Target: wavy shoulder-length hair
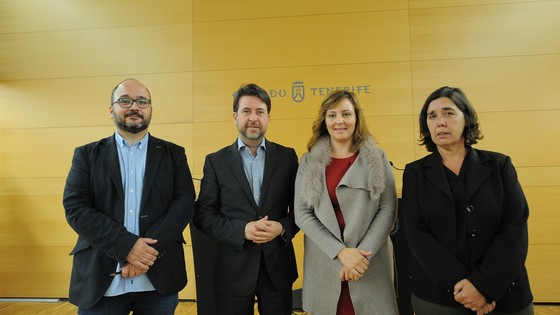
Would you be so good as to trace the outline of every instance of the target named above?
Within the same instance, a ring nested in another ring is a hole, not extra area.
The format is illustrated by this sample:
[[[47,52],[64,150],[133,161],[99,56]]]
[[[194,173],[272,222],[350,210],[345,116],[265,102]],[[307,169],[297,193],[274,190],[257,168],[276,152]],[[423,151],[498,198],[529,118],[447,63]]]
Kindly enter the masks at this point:
[[[419,136],[419,145],[424,145],[429,152],[434,152],[437,146],[432,140],[427,123],[427,115],[428,108],[431,102],[442,97],[449,98],[465,116],[466,125],[463,131],[463,135],[465,146],[470,146],[476,143],[483,138],[482,132],[479,128],[479,123],[476,111],[464,93],[460,88],[444,86],[430,93],[423,106],[419,116],[420,135]]]
[[[312,126],[312,135],[307,145],[308,151],[323,137],[328,137],[329,135],[325,122],[327,111],[335,107],[344,99],[348,99],[353,106],[356,117],[356,126],[352,138],[352,151],[356,152],[368,137],[372,137],[366,125],[364,116],[357,97],[355,93],[347,90],[335,90],[326,96],[319,109],[317,117]]]

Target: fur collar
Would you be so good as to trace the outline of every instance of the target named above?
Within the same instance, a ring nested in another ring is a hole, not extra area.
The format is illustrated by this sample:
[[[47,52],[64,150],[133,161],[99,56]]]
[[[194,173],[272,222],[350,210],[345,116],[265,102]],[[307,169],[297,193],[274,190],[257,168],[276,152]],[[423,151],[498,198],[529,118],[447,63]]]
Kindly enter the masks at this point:
[[[325,169],[331,163],[330,150],[330,139],[327,137],[323,137],[312,147],[306,158],[307,166],[302,174],[303,176],[302,183],[307,192],[304,198],[309,205],[316,206],[318,205],[325,190]],[[363,165],[364,169],[358,172],[367,175],[366,185],[370,192],[372,199],[378,198],[385,187],[385,167],[383,159],[384,152],[377,146],[372,138],[368,138],[360,148],[358,156],[353,166]]]

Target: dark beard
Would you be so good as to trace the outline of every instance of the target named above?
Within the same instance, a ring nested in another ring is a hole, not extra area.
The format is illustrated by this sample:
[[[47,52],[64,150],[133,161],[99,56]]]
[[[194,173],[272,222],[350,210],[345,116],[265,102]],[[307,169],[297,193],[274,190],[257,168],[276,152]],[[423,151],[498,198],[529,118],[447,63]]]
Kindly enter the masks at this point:
[[[125,116],[123,120],[122,120],[114,114],[113,113],[114,122],[116,126],[119,130],[122,130],[129,133],[136,134],[145,130],[148,128],[151,120],[151,118],[145,120],[143,115],[139,113],[130,113],[126,115]],[[134,116],[138,117],[142,119],[142,121],[136,124],[131,126],[126,124],[125,121],[126,117]]]

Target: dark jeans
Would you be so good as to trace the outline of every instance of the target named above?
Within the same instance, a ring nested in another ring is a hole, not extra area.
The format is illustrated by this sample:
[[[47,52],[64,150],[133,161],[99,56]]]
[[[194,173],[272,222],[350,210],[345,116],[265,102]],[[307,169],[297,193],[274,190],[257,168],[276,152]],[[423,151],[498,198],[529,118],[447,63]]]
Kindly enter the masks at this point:
[[[146,292],[129,293],[113,297],[104,297],[92,307],[88,309],[78,309],[78,315],[128,315],[132,311],[132,315],[173,315],[178,304],[178,293],[166,296],[162,296],[155,291],[150,291]]]
[[[463,307],[455,307],[442,305],[433,303],[419,298],[412,294],[411,296],[412,304],[414,311],[416,315],[471,315],[477,313]],[[526,308],[518,312],[508,313],[493,311],[489,314],[494,315],[534,315],[533,305],[531,304]]]

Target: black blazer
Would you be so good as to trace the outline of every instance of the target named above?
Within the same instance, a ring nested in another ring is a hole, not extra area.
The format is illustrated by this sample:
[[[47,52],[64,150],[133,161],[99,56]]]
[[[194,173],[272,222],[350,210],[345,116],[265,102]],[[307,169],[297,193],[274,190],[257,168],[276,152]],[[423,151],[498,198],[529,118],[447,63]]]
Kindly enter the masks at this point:
[[[71,254],[74,255],[69,295],[70,302],[82,308],[89,308],[103,297],[113,279],[108,275],[116,270],[117,261],[124,263],[131,249],[139,237],[146,237],[157,239],[158,243],[153,246],[160,254],[154,265],[150,268],[147,274],[151,282],[160,294],[169,294],[178,292],[185,286],[187,281],[184,257],[182,232],[193,214],[195,194],[191,175],[183,148],[174,144],[149,135],[146,165],[140,211],[140,236],[128,232],[123,225],[124,219],[124,195],[117,149],[114,136],[76,148],[64,191],[63,202],[67,221],[78,235],[78,241]]]
[[[449,187],[441,157],[437,152],[407,165],[404,172],[401,209],[405,224],[406,238],[414,258],[415,266],[412,281],[412,291],[418,297],[438,304],[462,306],[453,299],[453,288],[456,283],[465,278],[471,281],[477,289],[491,300],[496,300],[496,311],[516,311],[528,306],[532,301],[527,272],[524,264],[528,249],[528,236],[527,221],[529,213],[528,206],[514,167],[509,157],[499,153],[471,149],[467,156],[468,162],[465,174],[467,179],[465,202],[459,209],[455,209],[455,204]],[[465,211],[469,246],[465,248],[458,248],[457,241],[456,211]],[[457,257],[470,257],[470,261],[462,261]]]
[[[273,284],[279,289],[289,289],[298,276],[294,251],[291,240],[299,230],[294,221],[293,207],[295,178],[298,166],[297,156],[294,149],[266,141],[266,156],[264,173],[259,206],[255,202],[239,155],[236,141],[231,145],[207,156],[204,165],[204,172],[193,221],[196,227],[207,235],[218,240],[219,246],[214,278],[216,291],[226,291],[250,295],[256,286],[260,265],[261,251],[264,257],[267,269]],[[285,229],[284,235],[259,246],[250,241],[245,241],[245,225],[250,221],[257,220],[267,215],[270,220],[279,221]]]

